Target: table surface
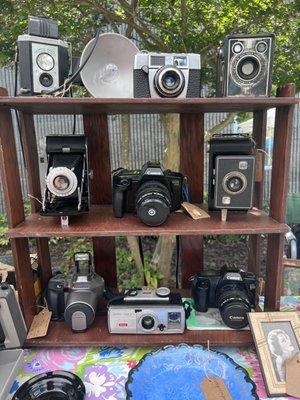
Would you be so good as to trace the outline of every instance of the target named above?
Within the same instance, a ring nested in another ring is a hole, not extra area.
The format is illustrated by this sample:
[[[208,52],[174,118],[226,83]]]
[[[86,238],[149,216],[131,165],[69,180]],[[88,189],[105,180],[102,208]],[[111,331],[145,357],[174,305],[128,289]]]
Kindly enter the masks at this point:
[[[126,399],[125,386],[128,374],[131,368],[135,367],[143,356],[154,349],[150,347],[95,347],[89,348],[46,348],[25,350],[24,363],[11,389],[10,394],[7,400],[11,400],[14,392],[26,381],[31,377],[44,372],[62,369],[70,371],[81,377],[86,387],[86,400],[122,400]],[[252,380],[256,383],[258,396],[260,400],[268,399],[265,388],[257,356],[254,347],[240,348],[233,348],[223,347],[216,349],[227,354],[238,364],[245,368],[248,372]],[[296,309],[300,312],[300,297],[286,296],[282,298],[282,309],[287,310]],[[283,397],[286,399],[294,399],[291,397]]]

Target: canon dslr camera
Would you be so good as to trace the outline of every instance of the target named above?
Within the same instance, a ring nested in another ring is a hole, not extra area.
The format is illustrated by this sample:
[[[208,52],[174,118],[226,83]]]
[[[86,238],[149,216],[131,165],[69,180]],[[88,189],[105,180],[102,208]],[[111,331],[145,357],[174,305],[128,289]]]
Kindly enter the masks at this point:
[[[148,226],[157,226],[163,224],[170,213],[179,209],[184,199],[184,195],[187,191],[186,183],[186,179],[181,173],[177,173],[169,170],[165,170],[160,163],[155,163],[149,162],[144,164],[141,170],[129,170],[120,168],[113,172],[113,203],[114,215],[119,218],[123,217],[124,213],[131,213],[136,212],[139,218]]]
[[[201,89],[200,80],[201,59],[199,54],[184,54],[162,53],[139,53],[135,56],[134,71],[134,97],[139,98],[175,98],[199,98]]]
[[[241,329],[248,325],[247,313],[256,307],[256,292],[258,284],[258,280],[254,274],[233,268],[229,268],[225,266],[218,273],[215,271],[200,271],[193,278],[192,294],[194,301],[195,310],[199,312],[207,312],[208,308],[218,308],[224,323],[231,328],[236,329]]]
[[[74,256],[74,265],[73,270],[69,275],[59,274],[56,275],[49,280],[46,299],[49,310],[52,311],[52,320],[64,320],[71,325],[73,331],[78,332],[84,331],[91,325],[95,318],[98,303],[104,292],[104,282],[103,278],[95,273],[92,264],[91,255],[88,253],[76,253]]]

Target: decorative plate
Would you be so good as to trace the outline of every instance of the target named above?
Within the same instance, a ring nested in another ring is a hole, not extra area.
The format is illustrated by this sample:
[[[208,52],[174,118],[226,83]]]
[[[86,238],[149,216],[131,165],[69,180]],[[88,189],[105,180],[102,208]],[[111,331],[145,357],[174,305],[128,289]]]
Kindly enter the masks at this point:
[[[256,386],[249,376],[246,370],[237,364],[226,354],[215,351],[208,350],[199,345],[190,346],[185,344],[177,346],[167,346],[159,350],[146,354],[141,360],[137,366],[130,371],[126,385],[127,399],[136,400],[205,400],[205,396],[201,388],[201,383],[205,378],[210,377],[221,378],[224,382],[232,398],[239,400],[259,399],[256,393]]]

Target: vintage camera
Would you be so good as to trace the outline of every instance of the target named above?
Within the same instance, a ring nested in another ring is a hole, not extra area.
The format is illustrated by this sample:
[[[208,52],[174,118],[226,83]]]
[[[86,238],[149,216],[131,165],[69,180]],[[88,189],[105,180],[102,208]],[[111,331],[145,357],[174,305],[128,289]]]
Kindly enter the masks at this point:
[[[226,36],[223,46],[218,49],[217,60],[217,96],[221,97],[248,96],[270,96],[272,81],[272,69],[274,48],[275,38],[274,34],[261,34],[259,35],[232,35]]]
[[[63,84],[69,74],[71,66],[71,52],[69,44],[59,39],[57,22],[51,19],[40,17],[29,16],[28,27],[28,34],[18,36],[18,52],[20,75],[20,93],[23,95],[31,95],[51,92]]]
[[[230,134],[228,135],[216,135],[212,137],[209,143],[209,170],[208,205],[210,210],[222,209],[239,210],[247,210],[252,208],[253,194],[255,174],[255,169],[254,142],[249,136]]]
[[[231,328],[236,329],[243,329],[248,323],[247,313],[256,307],[256,292],[258,285],[258,280],[254,274],[245,272],[237,269],[224,266],[219,272],[215,271],[200,271],[193,277],[192,291],[192,295],[194,302],[195,310],[199,312],[206,312],[208,308],[218,308],[224,323]]]
[[[139,217],[146,225],[153,226],[161,225],[167,218],[170,212],[180,209],[187,183],[186,178],[180,173],[173,172],[169,170],[164,170],[163,166],[159,163],[149,162],[144,164],[141,170],[128,170],[120,168],[113,172],[113,203],[114,215],[117,217],[123,217],[124,212],[130,213],[136,212]]]
[[[7,283],[0,283],[0,347],[4,346],[6,349],[21,347],[26,338],[27,334],[27,330],[23,316],[21,311],[20,306],[17,300],[15,291],[12,286]]]
[[[153,53],[139,53],[135,55],[134,70],[134,97],[141,98],[175,98],[199,98],[201,93],[200,76],[201,62],[200,55],[196,54]]]
[[[89,175],[87,155],[87,141],[85,135],[73,135],[71,136],[48,136],[46,139],[46,147],[48,166],[47,164],[46,183],[41,214],[44,215],[72,215],[87,212],[90,206],[89,183]]]
[[[99,300],[102,298],[105,284],[103,278],[95,273],[92,262],[90,253],[76,253],[74,256],[74,267],[70,274],[66,275],[62,274],[57,274],[50,279],[48,284],[46,298],[49,310],[52,311],[52,320],[65,320],[71,327],[73,331],[78,332],[85,331],[94,321]]]
[[[185,312],[181,296],[177,293],[171,293],[168,288],[159,288],[155,290],[141,289],[128,290],[123,298],[117,297],[115,301],[111,299],[108,309],[108,328],[110,333],[139,334],[168,334],[183,333],[185,328]]]

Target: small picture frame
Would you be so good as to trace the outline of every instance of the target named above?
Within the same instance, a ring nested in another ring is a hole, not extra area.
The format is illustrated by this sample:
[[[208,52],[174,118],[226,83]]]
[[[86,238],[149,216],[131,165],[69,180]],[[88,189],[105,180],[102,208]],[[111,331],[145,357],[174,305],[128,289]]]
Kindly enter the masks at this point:
[[[278,396],[286,394],[285,367],[285,361],[289,358],[300,352],[300,319],[297,312],[257,312],[248,314],[249,323],[255,344],[267,392],[269,396]]]

